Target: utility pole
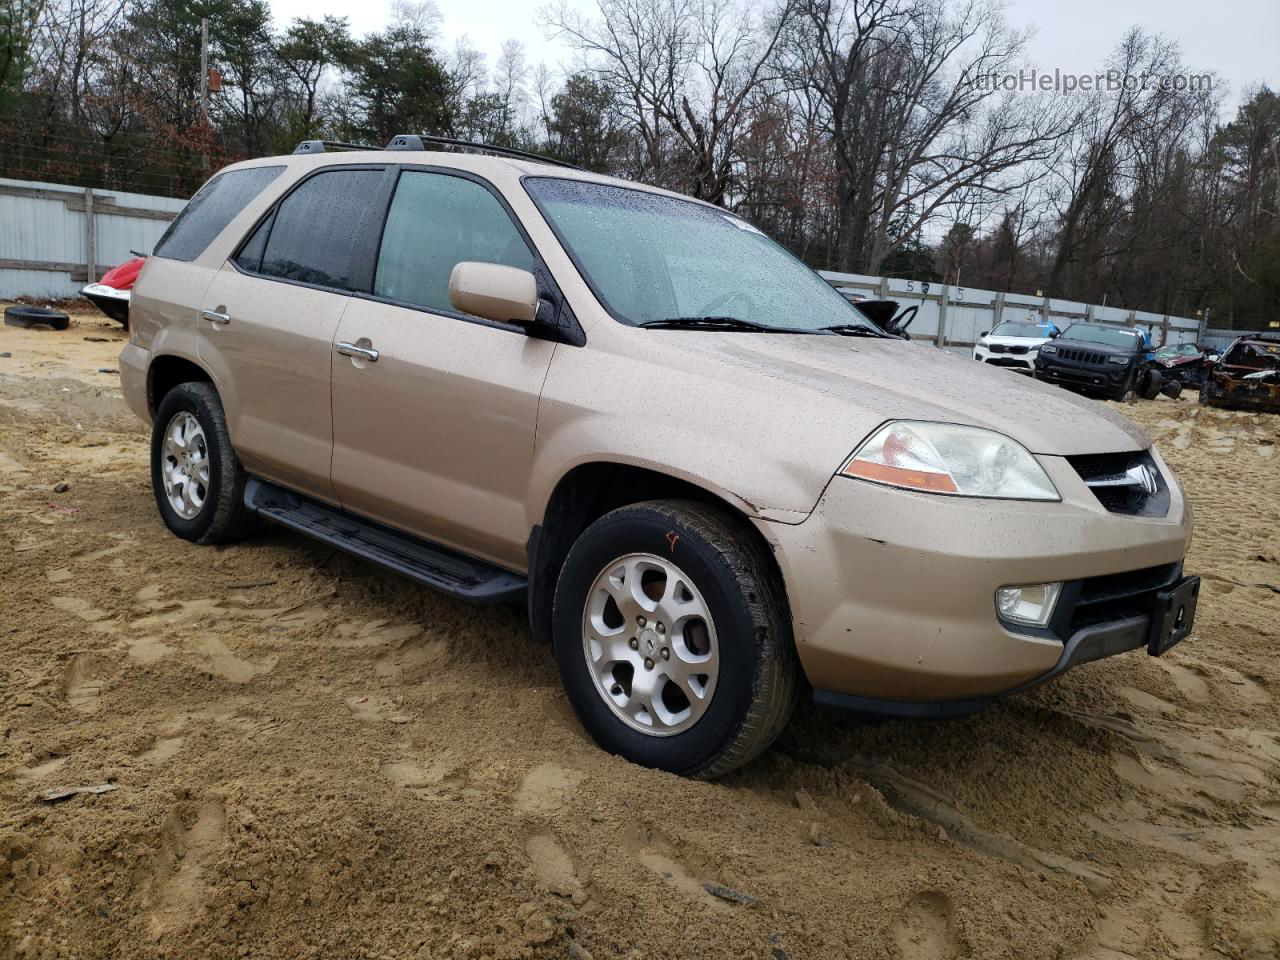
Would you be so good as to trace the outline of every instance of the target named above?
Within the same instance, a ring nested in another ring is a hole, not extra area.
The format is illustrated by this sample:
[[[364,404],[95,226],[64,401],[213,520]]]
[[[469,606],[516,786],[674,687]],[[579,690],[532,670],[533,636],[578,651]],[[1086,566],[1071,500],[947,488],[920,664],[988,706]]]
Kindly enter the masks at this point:
[[[201,83],[200,104],[202,118],[208,123],[208,89],[209,85],[208,62],[208,18],[201,18]]]
[[[209,164],[208,151],[209,120],[208,107],[209,81],[208,58],[208,18],[201,17],[201,80],[200,107],[203,126],[201,133],[202,141],[202,171],[207,172]]]

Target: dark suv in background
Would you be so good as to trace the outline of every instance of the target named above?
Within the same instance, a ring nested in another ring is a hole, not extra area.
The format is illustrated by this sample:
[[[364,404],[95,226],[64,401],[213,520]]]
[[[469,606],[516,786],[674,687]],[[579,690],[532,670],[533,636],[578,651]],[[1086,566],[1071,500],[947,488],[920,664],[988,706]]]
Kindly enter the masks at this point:
[[[1159,392],[1159,376],[1149,369],[1150,343],[1143,331],[1088,322],[1080,322],[1071,325],[1061,337],[1040,347],[1035,363],[1035,377],[1067,388],[1122,401],[1133,391],[1152,396]]]

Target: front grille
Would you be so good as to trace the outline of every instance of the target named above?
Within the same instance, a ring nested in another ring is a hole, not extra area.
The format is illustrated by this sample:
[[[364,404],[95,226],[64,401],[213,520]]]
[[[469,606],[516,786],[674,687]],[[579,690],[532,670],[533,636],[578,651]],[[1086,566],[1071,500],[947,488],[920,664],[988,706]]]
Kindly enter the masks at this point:
[[[1107,360],[1107,354],[1099,352],[1073,348],[1059,347],[1056,353],[1060,358],[1072,362],[1091,364],[1104,364]]]
[[[1026,346],[1010,346],[1007,351],[1011,354],[1020,355],[1024,355],[1028,353],[1030,348]]]
[[[1104,508],[1111,512],[1135,516],[1160,517],[1167,515],[1170,502],[1170,492],[1163,475],[1148,451],[1127,452],[1068,456],[1068,461]],[[1143,482],[1144,472],[1149,483]]]
[[[998,354],[1007,352],[1004,344],[990,344],[987,349],[992,353]]]
[[[1181,563],[1172,563],[1128,572],[1092,577],[1079,582],[1079,591],[1066,631],[1067,636],[1084,627],[1134,616],[1150,613],[1155,593],[1172,585],[1180,578]]]

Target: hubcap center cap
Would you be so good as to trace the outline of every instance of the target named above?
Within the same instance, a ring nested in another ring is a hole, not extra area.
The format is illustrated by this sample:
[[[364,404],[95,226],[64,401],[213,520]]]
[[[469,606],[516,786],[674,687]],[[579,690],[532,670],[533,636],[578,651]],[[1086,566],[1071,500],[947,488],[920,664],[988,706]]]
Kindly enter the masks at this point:
[[[652,658],[656,655],[661,645],[660,637],[654,629],[647,627],[640,631],[638,638],[638,644],[639,650],[644,656]]]

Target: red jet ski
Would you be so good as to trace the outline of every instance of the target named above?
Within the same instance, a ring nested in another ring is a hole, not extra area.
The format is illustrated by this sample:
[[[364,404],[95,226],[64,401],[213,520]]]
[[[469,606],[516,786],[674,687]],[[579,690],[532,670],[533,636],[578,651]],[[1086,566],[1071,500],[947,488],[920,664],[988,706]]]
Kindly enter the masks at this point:
[[[80,294],[90,300],[108,317],[119,322],[127,329],[131,290],[145,261],[145,257],[137,256],[115,267],[103,274],[98,282],[88,284],[81,289]]]

